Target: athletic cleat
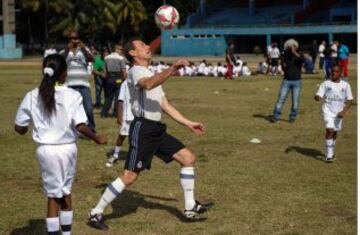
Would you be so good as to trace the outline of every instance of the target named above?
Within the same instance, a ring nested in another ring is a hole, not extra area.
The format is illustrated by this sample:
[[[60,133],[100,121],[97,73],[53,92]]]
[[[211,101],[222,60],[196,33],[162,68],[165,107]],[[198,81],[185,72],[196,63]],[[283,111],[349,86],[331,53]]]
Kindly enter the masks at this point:
[[[194,209],[189,210],[185,210],[184,212],[184,216],[189,219],[195,218],[196,215],[204,213],[208,210],[214,206],[214,203],[205,203],[201,204],[200,202],[196,201],[194,202],[196,202],[193,208]]]
[[[105,167],[112,167],[118,160],[118,158],[114,156],[110,156],[107,161],[105,165],[107,166]]]
[[[329,163],[333,163],[335,161],[335,157],[330,157],[332,158],[326,158],[326,162]]]
[[[88,213],[88,220],[89,220],[88,224],[92,227],[96,229],[103,230],[108,230],[109,227],[105,224],[104,219],[102,214],[96,214],[92,215],[90,210]]]

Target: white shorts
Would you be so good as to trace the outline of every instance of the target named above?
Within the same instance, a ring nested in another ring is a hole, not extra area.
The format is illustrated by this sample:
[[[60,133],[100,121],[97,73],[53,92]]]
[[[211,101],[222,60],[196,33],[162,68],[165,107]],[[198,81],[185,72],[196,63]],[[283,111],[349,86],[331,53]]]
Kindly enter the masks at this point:
[[[131,125],[132,120],[127,120],[123,121],[121,126],[119,130],[120,135],[127,136],[129,135],[130,123]]]
[[[53,198],[60,198],[71,193],[72,183],[73,183],[76,170],[77,156],[77,147],[75,143],[70,144],[56,145],[39,145],[36,151],[41,171],[44,190],[47,196]]]
[[[323,115],[325,127],[327,129],[333,129],[335,131],[340,131],[341,129],[343,119],[340,118],[327,115]]]

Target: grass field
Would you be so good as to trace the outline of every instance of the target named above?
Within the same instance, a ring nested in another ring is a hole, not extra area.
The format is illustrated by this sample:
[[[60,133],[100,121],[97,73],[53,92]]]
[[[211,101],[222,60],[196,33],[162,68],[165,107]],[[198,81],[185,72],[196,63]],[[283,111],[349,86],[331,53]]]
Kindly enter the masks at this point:
[[[73,187],[74,220],[73,235],[107,234],[116,235],[180,235],[274,234],[294,235],[298,234],[321,235],[356,234],[357,228],[356,180],[357,164],[357,102],[352,108],[345,120],[338,138],[336,149],[337,161],[333,164],[324,163],[324,131],[321,115],[321,104],[314,101],[313,96],[322,80],[319,75],[304,76],[298,119],[293,125],[287,122],[290,106],[288,101],[280,122],[272,124],[267,121],[276,100],[281,78],[260,77],[228,81],[212,78],[172,78],[164,86],[170,100],[181,112],[195,121],[202,121],[208,128],[205,136],[197,137],[167,117],[163,119],[168,125],[168,131],[180,139],[197,154],[196,173],[196,196],[199,201],[214,201],[216,206],[204,216],[202,221],[186,224],[182,218],[183,196],[179,181],[179,167],[175,163],[166,165],[156,158],[150,171],[144,172],[135,184],[128,188],[106,211],[106,217],[110,230],[106,232],[97,231],[87,226],[86,212],[95,205],[105,187],[122,170],[123,160],[112,169],[105,168],[106,153],[114,143],[118,128],[115,119],[100,119],[96,109],[97,131],[111,136],[111,142],[105,147],[86,140],[78,140],[79,156],[76,180]],[[46,209],[46,201],[42,191],[38,164],[35,155],[35,145],[29,133],[24,137],[15,134],[13,130],[14,117],[18,106],[25,93],[38,85],[41,79],[39,66],[8,66],[0,66],[0,96],[3,103],[0,113],[0,160],[1,164],[0,179],[0,234],[23,235],[46,235],[44,220]],[[354,96],[357,101],[357,79],[355,71],[351,71],[351,83]],[[261,144],[253,144],[248,141],[253,138],[261,139]]]

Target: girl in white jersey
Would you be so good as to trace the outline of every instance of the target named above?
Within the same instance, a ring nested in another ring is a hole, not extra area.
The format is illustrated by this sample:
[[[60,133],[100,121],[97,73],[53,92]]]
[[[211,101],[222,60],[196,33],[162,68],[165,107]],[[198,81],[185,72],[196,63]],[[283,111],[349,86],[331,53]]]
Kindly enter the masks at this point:
[[[322,108],[324,121],[326,130],[325,138],[326,140],[326,162],[333,162],[335,158],[334,149],[336,141],[337,136],[337,132],[341,130],[342,121],[349,109],[350,109],[353,98],[350,85],[349,83],[342,80],[341,77],[341,70],[339,66],[336,65],[332,67],[331,76],[331,80],[327,80],[323,82],[320,86],[318,91],[315,96],[316,102],[323,98],[324,102]]]
[[[41,170],[43,186],[48,198],[47,218],[46,221],[48,234],[58,234],[61,228],[63,235],[69,235],[71,232],[71,227],[73,215],[71,200],[71,190],[76,170],[77,152],[76,141],[78,136],[77,131],[92,139],[99,144],[107,143],[107,136],[96,135],[86,126],[87,118],[82,103],[82,97],[78,92],[63,85],[66,79],[67,71],[66,61],[62,56],[55,54],[46,57],[43,62],[43,79],[39,87],[27,93],[20,106],[17,112],[15,122],[15,131],[22,135],[26,133],[31,121],[33,125],[33,139],[38,145],[36,152]]]

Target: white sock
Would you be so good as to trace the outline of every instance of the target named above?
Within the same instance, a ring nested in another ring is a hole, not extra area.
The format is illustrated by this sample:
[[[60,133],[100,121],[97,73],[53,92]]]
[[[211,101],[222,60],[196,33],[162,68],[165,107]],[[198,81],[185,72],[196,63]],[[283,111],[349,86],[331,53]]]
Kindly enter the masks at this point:
[[[101,197],[96,207],[91,210],[91,214],[102,214],[105,208],[124,190],[125,186],[125,185],[122,180],[118,177],[118,178],[111,183],[110,183]]]
[[[121,146],[115,146],[114,152],[113,155],[114,157],[118,158],[120,152]]]
[[[71,228],[73,217],[73,211],[60,211],[60,222],[62,233],[62,235],[71,235]]]
[[[54,217],[50,218],[46,218],[47,231],[50,233],[55,233],[60,231],[60,228],[59,217]]]
[[[180,182],[184,192],[185,204],[185,210],[192,210],[195,204],[194,194],[195,176],[194,171],[194,167],[182,167],[180,173]]]
[[[333,147],[334,149],[333,143],[333,139],[326,139],[326,146],[327,158],[332,158],[333,156]]]

